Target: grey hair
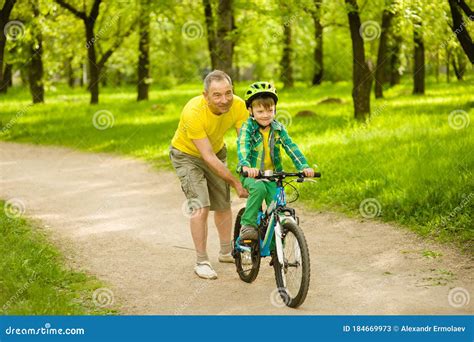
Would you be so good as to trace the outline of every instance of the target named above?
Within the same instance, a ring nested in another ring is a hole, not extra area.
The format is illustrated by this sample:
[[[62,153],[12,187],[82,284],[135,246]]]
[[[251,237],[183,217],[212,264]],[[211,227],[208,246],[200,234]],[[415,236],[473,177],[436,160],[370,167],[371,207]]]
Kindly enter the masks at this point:
[[[209,88],[212,81],[218,81],[227,80],[232,87],[232,81],[229,75],[224,72],[220,70],[214,70],[208,74],[207,75],[204,79],[204,91],[206,91],[207,92]]]

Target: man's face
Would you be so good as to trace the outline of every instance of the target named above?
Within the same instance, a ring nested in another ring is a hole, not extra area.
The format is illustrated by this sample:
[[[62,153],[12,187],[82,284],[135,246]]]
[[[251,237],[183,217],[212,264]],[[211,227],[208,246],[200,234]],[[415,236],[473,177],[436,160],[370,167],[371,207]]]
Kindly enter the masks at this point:
[[[275,105],[273,105],[266,107],[262,104],[258,104],[251,107],[250,109],[256,121],[262,126],[266,126],[270,125],[274,118],[275,114]]]
[[[233,90],[231,84],[226,80],[215,80],[211,82],[211,83],[207,92],[202,92],[207,102],[210,109],[214,114],[219,115],[223,114],[229,111],[232,105],[233,101]]]

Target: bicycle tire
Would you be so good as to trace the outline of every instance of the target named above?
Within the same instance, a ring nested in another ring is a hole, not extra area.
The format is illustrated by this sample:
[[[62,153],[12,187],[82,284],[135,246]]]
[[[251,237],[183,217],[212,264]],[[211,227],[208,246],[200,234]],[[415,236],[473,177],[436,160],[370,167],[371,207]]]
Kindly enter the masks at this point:
[[[261,259],[260,252],[259,243],[258,241],[254,241],[251,246],[251,257],[252,263],[248,265],[244,265],[242,261],[242,253],[234,248],[234,254],[236,269],[238,274],[241,280],[248,283],[252,282],[256,279],[259,272]],[[240,222],[241,218],[246,208],[242,208],[238,213],[236,219],[234,227],[234,244],[240,234],[241,225]]]
[[[289,262],[284,251],[284,266],[280,265],[275,251],[273,254],[273,265],[275,273],[275,277],[278,291],[282,300],[288,307],[295,308],[299,307],[305,300],[309,289],[310,279],[310,264],[309,249],[303,231],[298,225],[291,221],[286,221],[282,228],[283,236],[284,234],[285,244],[284,250],[289,245],[287,239],[290,233],[294,236],[298,244],[301,256],[301,282],[298,291],[289,291],[286,282],[286,275],[288,272]]]

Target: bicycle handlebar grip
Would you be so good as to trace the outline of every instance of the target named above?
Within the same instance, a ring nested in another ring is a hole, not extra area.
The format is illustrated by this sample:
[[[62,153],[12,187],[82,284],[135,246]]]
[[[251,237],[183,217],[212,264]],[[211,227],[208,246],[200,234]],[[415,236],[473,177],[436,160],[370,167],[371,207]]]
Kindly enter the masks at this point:
[[[315,172],[314,177],[316,178],[320,178],[321,177],[321,173],[319,172]]]
[[[248,171],[242,171],[241,173],[243,177],[248,177]]]

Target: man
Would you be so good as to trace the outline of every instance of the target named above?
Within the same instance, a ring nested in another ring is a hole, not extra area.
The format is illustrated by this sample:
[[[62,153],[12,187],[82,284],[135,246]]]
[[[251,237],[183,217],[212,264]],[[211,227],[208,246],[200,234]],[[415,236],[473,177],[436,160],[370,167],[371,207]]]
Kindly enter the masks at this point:
[[[189,209],[192,213],[190,220],[191,232],[197,255],[197,262],[194,270],[199,277],[207,279],[216,279],[217,275],[209,261],[206,248],[207,240],[207,222],[209,211],[214,211],[215,224],[218,230],[220,242],[219,262],[226,262],[230,263],[234,262],[231,252],[231,238],[232,216],[230,205],[230,192],[229,185],[234,187],[240,198],[248,197],[248,193],[237,178],[233,176],[226,165],[226,149],[223,138],[226,132],[234,126],[238,136],[241,125],[248,119],[248,113],[244,101],[233,94],[232,81],[227,74],[219,70],[215,70],[207,75],[204,81],[204,89],[203,94],[190,100],[183,109],[178,127],[172,140],[170,150],[170,159],[180,180],[182,189],[188,201]]]

